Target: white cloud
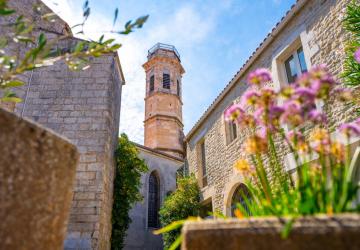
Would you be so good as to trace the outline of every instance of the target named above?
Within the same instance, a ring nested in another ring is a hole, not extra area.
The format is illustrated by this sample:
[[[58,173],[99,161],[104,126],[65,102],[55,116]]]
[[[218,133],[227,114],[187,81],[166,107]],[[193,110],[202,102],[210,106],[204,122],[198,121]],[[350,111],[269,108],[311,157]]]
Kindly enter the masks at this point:
[[[214,25],[214,19],[211,17],[207,17],[196,11],[194,7],[190,5],[186,5],[178,9],[174,16],[165,23],[158,26],[151,34],[151,40],[170,40],[174,44],[185,46],[193,46],[198,43],[204,40],[212,29]]]
[[[178,8],[175,13],[172,13],[163,18],[162,22],[154,24],[150,31],[145,24],[144,29],[137,31],[141,34],[131,34],[126,37],[122,36],[119,40],[124,46],[119,50],[120,59],[125,77],[126,83],[123,87],[121,116],[120,121],[120,132],[126,132],[130,139],[139,143],[143,142],[144,99],[145,91],[145,74],[142,65],[146,60],[147,50],[153,45],[158,42],[163,42],[173,44],[179,47],[185,48],[189,52],[196,46],[208,38],[215,25],[216,15],[218,10],[211,9],[201,11],[189,3]],[[57,5],[53,5],[52,0],[44,0],[53,10],[72,26],[81,22],[81,16],[82,10],[79,1],[71,0],[67,0],[59,1]],[[104,27],[112,27],[112,18],[107,18],[98,13],[95,8],[92,12],[84,30],[87,36],[96,39],[105,31]],[[224,8],[228,8],[230,1],[224,1]],[[185,115],[184,119],[188,119]]]

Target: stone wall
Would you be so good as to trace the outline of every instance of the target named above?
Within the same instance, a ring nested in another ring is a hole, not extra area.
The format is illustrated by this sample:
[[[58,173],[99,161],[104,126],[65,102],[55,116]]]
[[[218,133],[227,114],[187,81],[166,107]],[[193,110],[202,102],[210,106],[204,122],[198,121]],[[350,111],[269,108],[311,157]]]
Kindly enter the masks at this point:
[[[232,169],[234,162],[242,156],[241,148],[245,137],[245,131],[238,131],[238,137],[230,143],[226,143],[225,122],[223,118],[223,111],[234,102],[238,102],[242,94],[247,88],[245,83],[247,74],[257,68],[264,67],[269,68],[274,76],[274,86],[279,87],[282,81],[277,58],[295,42],[300,42],[304,50],[308,68],[317,64],[324,63],[328,65],[331,72],[337,77],[342,70],[342,66],[345,55],[344,48],[349,35],[343,28],[341,23],[348,0],[320,0],[318,1],[299,1],[297,5],[304,3],[303,7],[289,19],[286,25],[282,29],[262,51],[256,59],[252,59],[238,74],[235,83],[206,117],[187,137],[187,159],[189,166],[189,170],[199,176],[199,158],[198,149],[199,141],[205,140],[206,164],[208,179],[208,186],[202,189],[203,199],[212,199],[214,209],[229,214],[229,201],[235,188],[244,179]],[[330,100],[323,108],[331,117],[331,128],[336,127],[340,122],[354,120],[354,111],[350,108]]]
[[[118,129],[120,109],[121,83],[113,54],[99,58],[93,59],[90,70],[78,72],[70,72],[62,62],[50,68],[39,69],[33,72],[31,81],[27,84],[29,88],[24,98],[24,103],[16,107],[16,113],[32,119],[47,127],[52,129],[70,139],[77,147],[80,153],[80,161],[77,170],[73,201],[68,230],[68,235],[65,245],[66,250],[77,247],[100,249],[109,249],[109,241],[111,233],[111,216],[114,169],[113,154],[118,133]]]
[[[77,146],[80,156],[80,160],[77,168],[70,219],[68,225],[68,233],[65,242],[65,249],[110,249],[112,199],[114,171],[114,151],[117,143],[120,112],[121,94],[122,85],[124,80],[122,75],[120,62],[116,53],[111,53],[98,58],[90,58],[90,69],[83,71],[70,71],[64,63],[60,62],[50,67],[37,69],[20,76],[27,84],[14,91],[23,99],[22,103],[17,104],[14,110],[18,115],[31,119],[49,128],[66,137]],[[48,27],[40,21],[36,23],[35,32],[43,32],[49,37],[61,35],[67,25],[59,18],[57,21]],[[34,0],[11,0],[11,6],[38,21],[38,17],[31,17],[32,4],[38,2]],[[58,45],[63,48],[69,48],[76,43],[77,39],[70,37]],[[44,13],[49,13],[50,10],[43,6]]]
[[[160,203],[161,205],[168,194],[176,189],[176,174],[178,169],[183,165],[183,161],[181,159],[177,159],[171,156],[166,155],[140,145],[138,145],[139,153],[140,158],[144,159],[149,169],[147,173],[142,175],[141,180],[142,186],[140,191],[143,197],[143,201],[136,204],[131,210],[129,214],[132,221],[128,230],[124,249],[129,250],[159,250],[163,249],[163,244],[161,236],[156,236],[151,232],[155,229],[147,227],[148,213],[148,195],[149,177],[152,172],[155,172],[159,179],[160,187]]]

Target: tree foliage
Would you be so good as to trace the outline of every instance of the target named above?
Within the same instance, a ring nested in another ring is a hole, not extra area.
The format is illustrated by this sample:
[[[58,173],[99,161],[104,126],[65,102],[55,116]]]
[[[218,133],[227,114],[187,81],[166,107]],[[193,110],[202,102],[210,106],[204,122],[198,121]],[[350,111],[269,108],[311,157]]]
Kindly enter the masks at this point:
[[[89,57],[98,57],[108,53],[117,51],[121,46],[114,38],[109,39],[105,39],[103,34],[98,40],[80,40],[69,50],[64,52],[58,45],[63,41],[73,37],[70,31],[57,35],[45,33],[34,24],[39,22],[48,23],[56,22],[56,15],[43,6],[40,0],[29,10],[29,18],[18,14],[15,10],[10,8],[8,4],[9,0],[0,0],[0,17],[2,20],[2,33],[0,39],[0,90],[2,90],[0,96],[0,101],[5,102],[21,102],[12,89],[24,85],[25,83],[20,76],[26,72],[38,68],[50,66],[59,61],[64,61],[71,70],[87,70],[90,66]],[[142,16],[133,21],[128,21],[125,25],[123,30],[109,30],[107,33],[126,35],[142,27],[148,18],[148,16]],[[90,14],[90,8],[89,1],[86,0],[83,7],[83,22],[72,27],[73,32],[84,35],[84,27]],[[114,25],[115,25],[118,13],[118,9],[115,10]]]
[[[347,6],[346,15],[344,19],[344,26],[347,31],[351,33],[351,39],[348,43],[345,50],[346,54],[346,58],[344,64],[344,70],[342,76],[345,84],[352,86],[360,86],[360,64],[355,60],[354,55],[355,51],[360,47],[360,4],[356,1],[354,1]]]
[[[167,197],[163,205],[160,210],[160,221],[162,226],[166,226],[176,221],[187,219],[188,217],[195,216],[199,216],[200,204],[200,190],[198,186],[197,181],[194,176],[189,176],[187,177],[182,177],[177,180],[177,189],[171,194]],[[164,233],[163,236],[164,245],[165,249],[169,248],[173,242],[175,242],[180,235],[180,228],[169,232]]]
[[[127,230],[131,221],[129,215],[129,211],[135,203],[141,201],[142,197],[139,191],[141,184],[140,179],[142,174],[148,171],[148,169],[144,161],[138,157],[138,151],[134,144],[130,142],[126,134],[121,134],[115,154],[116,164],[116,170],[114,182],[114,198],[112,216],[112,225],[111,248],[114,249],[122,249]]]

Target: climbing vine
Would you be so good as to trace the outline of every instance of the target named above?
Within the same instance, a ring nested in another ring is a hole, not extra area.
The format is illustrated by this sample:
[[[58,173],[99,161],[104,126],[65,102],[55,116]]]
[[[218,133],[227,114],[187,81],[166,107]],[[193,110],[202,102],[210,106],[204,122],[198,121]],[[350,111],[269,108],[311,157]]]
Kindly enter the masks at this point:
[[[130,210],[135,203],[141,201],[142,197],[139,190],[141,186],[140,178],[142,174],[147,172],[148,168],[143,160],[139,158],[137,149],[133,143],[129,140],[126,134],[121,134],[115,154],[116,164],[116,170],[114,182],[114,192],[113,199],[114,197],[112,216],[112,225],[111,248],[115,250],[123,248],[126,232],[131,222],[129,215]]]

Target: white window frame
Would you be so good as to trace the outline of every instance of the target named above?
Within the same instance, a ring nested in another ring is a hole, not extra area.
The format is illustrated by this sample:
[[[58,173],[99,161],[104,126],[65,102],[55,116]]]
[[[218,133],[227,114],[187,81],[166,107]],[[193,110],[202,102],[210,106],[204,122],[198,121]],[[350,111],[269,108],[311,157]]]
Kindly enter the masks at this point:
[[[275,89],[279,89],[284,86],[288,84],[285,67],[285,62],[298,48],[302,47],[303,49],[306,65],[308,70],[313,66],[311,62],[311,58],[319,51],[319,47],[317,44],[309,45],[309,42],[314,38],[313,32],[307,32],[304,26],[300,26],[298,30],[294,30],[294,33],[290,35],[286,41],[284,42],[285,46],[280,47],[277,51],[274,52],[274,56],[272,60],[272,68],[273,82]],[[300,68],[300,65],[297,66]]]
[[[304,51],[302,46],[300,43],[300,46],[296,47],[295,48],[292,52],[292,53],[288,55],[288,57],[284,60],[283,65],[284,73],[286,78],[287,84],[290,84],[294,82],[290,82],[287,75],[286,65],[286,61],[292,56],[295,61],[295,64],[297,76],[298,77],[303,73],[301,67],[300,60],[298,54],[298,50],[301,48],[304,54]],[[306,63],[306,67],[308,71],[308,67]]]

